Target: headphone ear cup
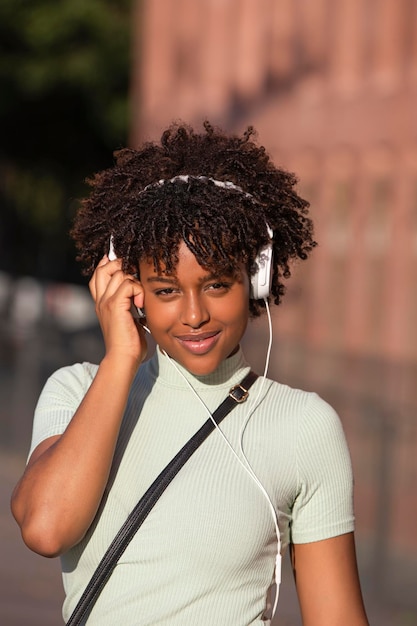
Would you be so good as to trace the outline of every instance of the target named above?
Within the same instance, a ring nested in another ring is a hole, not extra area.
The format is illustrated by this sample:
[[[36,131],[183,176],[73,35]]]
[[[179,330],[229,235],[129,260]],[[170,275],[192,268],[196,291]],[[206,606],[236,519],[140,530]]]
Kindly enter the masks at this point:
[[[272,242],[260,250],[260,251],[255,260],[255,264],[257,268],[256,272],[251,276],[251,297],[254,299],[266,299],[270,294],[272,275],[272,259],[273,253]]]

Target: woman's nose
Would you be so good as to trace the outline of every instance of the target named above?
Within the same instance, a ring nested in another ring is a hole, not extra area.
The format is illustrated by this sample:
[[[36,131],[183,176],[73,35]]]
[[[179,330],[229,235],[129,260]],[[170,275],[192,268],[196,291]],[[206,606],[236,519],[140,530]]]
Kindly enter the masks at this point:
[[[183,299],[183,305],[181,315],[181,322],[186,325],[192,328],[198,328],[206,322],[207,322],[210,316],[202,295],[191,294],[189,295],[185,295]]]

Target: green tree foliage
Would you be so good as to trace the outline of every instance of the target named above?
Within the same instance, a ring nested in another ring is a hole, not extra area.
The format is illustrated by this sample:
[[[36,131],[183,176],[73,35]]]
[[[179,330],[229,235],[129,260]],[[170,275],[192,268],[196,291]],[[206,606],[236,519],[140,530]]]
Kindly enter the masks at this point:
[[[30,274],[52,279],[73,280],[80,276],[72,260],[74,253],[67,235],[77,198],[85,192],[83,180],[93,172],[112,163],[112,151],[127,142],[129,68],[130,64],[131,0],[4,0],[0,0],[0,114],[2,133],[0,144],[0,268],[16,274]]]

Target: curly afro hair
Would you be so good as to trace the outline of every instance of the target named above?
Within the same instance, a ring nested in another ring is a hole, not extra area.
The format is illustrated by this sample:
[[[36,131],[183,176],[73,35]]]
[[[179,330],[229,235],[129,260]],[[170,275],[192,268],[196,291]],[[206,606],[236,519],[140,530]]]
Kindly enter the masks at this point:
[[[296,176],[275,166],[263,147],[255,144],[253,127],[249,127],[241,137],[226,134],[205,121],[204,132],[198,133],[184,123],[172,124],[162,135],[160,143],[147,142],[139,149],[123,149],[115,153],[115,165],[87,180],[92,189],[90,195],[82,200],[71,233],[79,252],[77,259],[83,263],[86,276],[92,274],[99,261],[108,250],[111,235],[117,256],[123,259],[123,270],[129,273],[137,273],[139,260],[144,259],[153,262],[158,271],[174,274],[178,258],[178,247],[183,240],[203,268],[218,274],[233,274],[242,262],[250,275],[254,273],[256,255],[270,240],[267,225],[273,230],[273,271],[271,295],[275,304],[279,304],[285,289],[282,281],[290,276],[290,261],[306,258],[314,246],[312,222],[307,214],[309,203],[295,192]],[[249,304],[252,317],[259,315],[265,302],[251,299]],[[217,186],[213,181],[229,181],[243,190]]]

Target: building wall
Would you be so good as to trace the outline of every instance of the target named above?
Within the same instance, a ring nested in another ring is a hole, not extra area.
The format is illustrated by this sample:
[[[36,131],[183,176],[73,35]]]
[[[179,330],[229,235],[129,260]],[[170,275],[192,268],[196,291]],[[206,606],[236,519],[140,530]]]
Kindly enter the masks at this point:
[[[417,407],[417,262],[417,0],[200,0],[144,0],[136,5],[135,27],[138,34],[132,84],[131,144],[157,137],[165,126],[178,117],[199,127],[205,117],[231,131],[239,132],[252,123],[275,162],[299,175],[301,192],[310,200],[319,244],[307,264],[295,268],[284,302],[274,314],[275,349],[270,372],[290,383],[318,390],[337,407],[345,424],[357,478],[358,535],[364,540],[364,551],[372,580],[381,595],[403,597],[411,585],[410,573],[417,564],[417,536],[414,522],[417,512],[416,477],[417,431],[414,418]],[[255,352],[249,336],[247,350],[261,363],[263,357]],[[392,566],[398,574],[393,584],[385,575]]]

